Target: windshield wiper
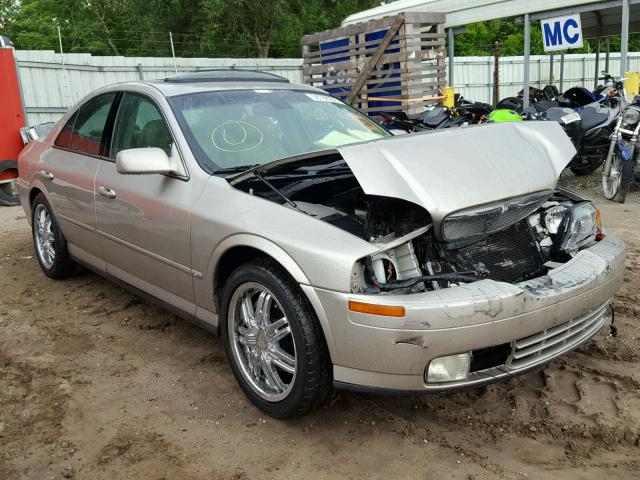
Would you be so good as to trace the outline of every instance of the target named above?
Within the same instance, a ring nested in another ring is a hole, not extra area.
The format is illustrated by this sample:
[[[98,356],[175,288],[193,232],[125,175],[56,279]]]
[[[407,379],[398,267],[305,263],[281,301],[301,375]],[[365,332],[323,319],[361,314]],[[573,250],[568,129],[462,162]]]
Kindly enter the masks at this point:
[[[213,171],[213,174],[227,174],[240,173],[251,169],[259,166],[262,164],[246,164],[248,165],[243,165],[223,168]]]

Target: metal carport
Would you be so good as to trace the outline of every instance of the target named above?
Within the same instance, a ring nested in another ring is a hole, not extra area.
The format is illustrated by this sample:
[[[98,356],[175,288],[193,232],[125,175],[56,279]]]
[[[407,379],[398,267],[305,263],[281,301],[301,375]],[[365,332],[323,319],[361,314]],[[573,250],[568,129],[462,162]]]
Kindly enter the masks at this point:
[[[530,21],[576,13],[580,13],[584,38],[598,38],[597,60],[599,56],[600,37],[621,35],[621,50],[620,77],[627,69],[628,39],[629,33],[640,32],[640,0],[535,0],[475,0],[471,1],[449,0],[399,0],[394,2],[348,16],[342,23],[342,26],[405,12],[442,12],[447,14],[445,26],[448,32],[449,83],[453,85],[453,68],[456,34],[464,33],[466,25],[478,22],[513,17],[525,24],[524,47],[524,104],[528,106],[529,96],[530,44]],[[598,74],[598,67],[596,62],[596,78]]]

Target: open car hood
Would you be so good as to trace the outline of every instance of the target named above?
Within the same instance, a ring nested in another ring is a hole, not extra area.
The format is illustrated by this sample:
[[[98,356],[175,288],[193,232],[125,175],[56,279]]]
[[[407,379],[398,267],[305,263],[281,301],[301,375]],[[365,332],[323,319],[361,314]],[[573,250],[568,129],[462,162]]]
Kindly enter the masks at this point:
[[[351,169],[366,194],[399,198],[420,205],[428,211],[436,225],[451,212],[504,199],[555,188],[558,177],[576,152],[566,133],[556,122],[518,122],[449,129],[401,136],[337,148],[339,152]]]

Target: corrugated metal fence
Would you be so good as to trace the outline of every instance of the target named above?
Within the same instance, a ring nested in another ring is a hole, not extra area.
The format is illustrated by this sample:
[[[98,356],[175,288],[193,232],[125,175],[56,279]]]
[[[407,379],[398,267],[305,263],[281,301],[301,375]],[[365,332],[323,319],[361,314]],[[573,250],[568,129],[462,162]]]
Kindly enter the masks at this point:
[[[16,54],[29,124],[34,124],[58,119],[66,109],[88,93],[104,85],[130,80],[146,80],[164,78],[175,74],[176,67],[179,72],[216,68],[233,68],[254,69],[272,72],[287,78],[294,82],[302,82],[302,59],[277,59],[177,58],[175,64],[172,58],[97,56],[76,53],[61,55],[52,51],[19,51]],[[456,57],[454,76],[456,91],[462,93],[466,99],[493,103],[494,57]],[[584,85],[592,89],[595,70],[595,55],[579,54],[565,55],[564,88],[576,85]],[[523,57],[501,57],[500,62],[500,98],[514,95],[522,88],[523,76]],[[549,56],[531,56],[531,86],[542,87],[549,81]],[[619,72],[619,54],[610,54],[609,72]],[[640,70],[640,53],[630,53],[630,70]],[[557,85],[560,73],[559,55],[555,55],[553,77]],[[600,60],[600,71],[605,67],[603,53]]]
[[[494,103],[493,95],[494,57],[456,57],[454,63],[454,86],[466,99]],[[573,86],[584,86],[590,89],[594,89],[595,63],[595,54],[566,54],[564,60],[563,89],[565,90]],[[501,57],[499,61],[500,98],[515,96],[522,87],[524,79],[523,57]],[[550,55],[537,55],[530,58],[530,86],[541,88],[548,84],[550,79]],[[620,53],[610,53],[608,71],[617,77],[620,67]],[[640,52],[629,53],[629,71],[640,71]],[[555,54],[553,65],[553,83],[559,87],[560,71],[560,56]],[[603,71],[605,67],[605,55],[601,53],[598,71]]]
[[[174,58],[131,57],[113,56],[96,56],[74,53],[61,55],[52,51],[25,51],[17,50],[16,55],[27,116],[30,125],[48,121],[55,121],[71,106],[87,94],[102,86],[125,81],[160,79],[175,75],[176,67],[178,72],[192,71],[217,68],[235,68],[261,70],[284,76],[293,82],[302,82],[302,59],[253,59],[243,58],[237,59],[219,58],[177,58],[174,66]]]

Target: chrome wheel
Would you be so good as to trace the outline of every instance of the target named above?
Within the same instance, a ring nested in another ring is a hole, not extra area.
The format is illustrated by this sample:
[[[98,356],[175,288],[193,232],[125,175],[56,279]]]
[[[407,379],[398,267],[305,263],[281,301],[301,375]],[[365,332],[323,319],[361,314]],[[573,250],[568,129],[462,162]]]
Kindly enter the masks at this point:
[[[249,282],[240,285],[234,292],[230,300],[227,320],[229,340],[233,356],[240,368],[242,375],[256,394],[270,402],[277,402],[287,397],[292,390],[296,376],[297,364],[295,344],[290,324],[282,307],[273,294],[265,287],[257,283]]]
[[[38,257],[45,268],[50,269],[54,266],[55,256],[54,235],[52,229],[52,218],[46,207],[42,204],[38,204],[34,213],[34,225],[33,225],[36,249]]]
[[[622,158],[616,151],[606,162],[603,171],[603,190],[604,196],[608,199],[612,199],[618,192],[621,186],[622,174]]]

